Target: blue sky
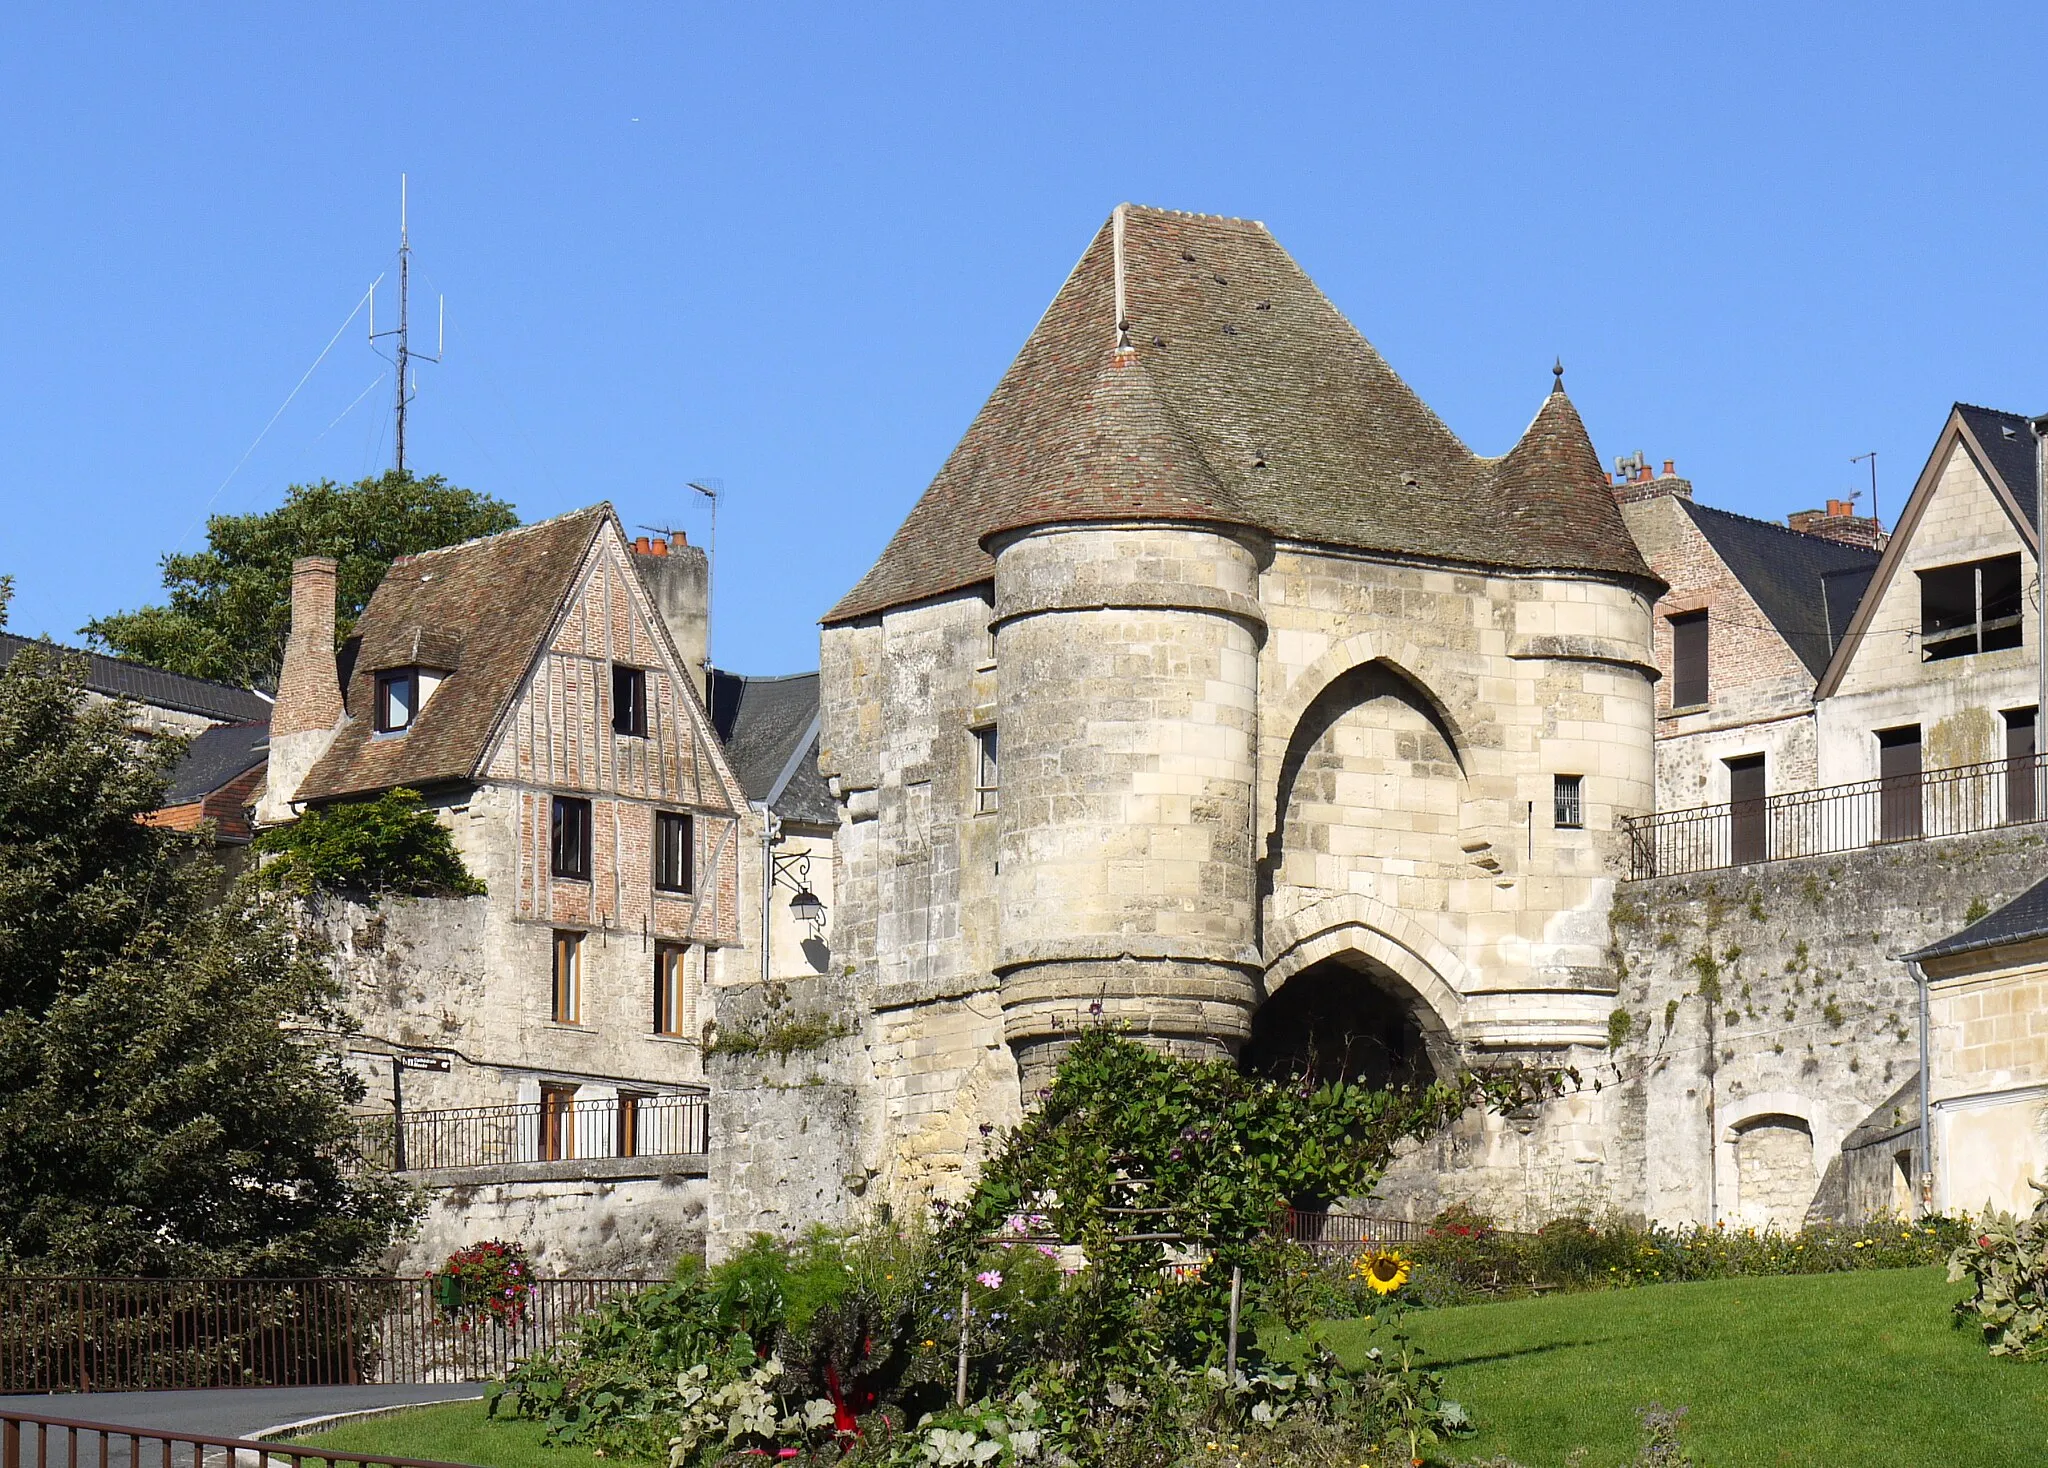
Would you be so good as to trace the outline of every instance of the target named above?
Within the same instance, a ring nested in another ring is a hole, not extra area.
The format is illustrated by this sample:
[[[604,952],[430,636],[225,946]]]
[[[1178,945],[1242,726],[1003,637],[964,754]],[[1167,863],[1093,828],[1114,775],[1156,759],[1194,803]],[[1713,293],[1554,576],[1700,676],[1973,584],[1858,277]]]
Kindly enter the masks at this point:
[[[1876,448],[1889,520],[1955,399],[2044,409],[2042,88],[2036,17],[2017,7],[1290,6],[1179,4],[1151,5],[9,6],[0,18],[0,434],[0,569],[17,577],[13,629],[70,638],[87,618],[154,598],[162,552],[202,544],[204,513],[270,507],[290,481],[371,473],[389,462],[389,386],[356,318],[252,455],[238,461],[395,251],[398,174],[410,172],[421,322],[447,293],[447,361],[422,369],[409,435],[412,466],[509,498],[530,519],[609,497],[628,522],[708,528],[687,479],[723,480],[714,650],[721,664],[767,674],[815,666],[815,619],[858,577],[950,449],[1109,208],[1127,200],[1262,219],[1391,362],[1478,452],[1503,452],[1535,412],[1557,354],[1601,453],[1675,458],[1706,501],[1771,518],[1861,485],[1851,455]]]

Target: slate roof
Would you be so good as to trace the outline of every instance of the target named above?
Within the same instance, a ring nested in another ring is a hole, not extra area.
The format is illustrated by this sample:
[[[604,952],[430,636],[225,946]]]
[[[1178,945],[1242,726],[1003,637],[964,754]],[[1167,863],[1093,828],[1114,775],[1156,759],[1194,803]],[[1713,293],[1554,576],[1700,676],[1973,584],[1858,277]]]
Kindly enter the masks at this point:
[[[1954,409],[1984,449],[1994,468],[2012,493],[2028,525],[2037,524],[2038,464],[2036,444],[2028,417],[1970,404],[1956,403]]]
[[[301,802],[408,785],[417,788],[475,777],[500,714],[515,697],[573,587],[573,578],[599,528],[614,515],[610,504],[602,504],[525,527],[395,560],[358,621],[353,656],[345,648],[347,721],[296,793]],[[445,666],[449,672],[402,738],[374,738],[371,715],[376,671],[419,661]]]
[[[269,724],[265,721],[220,725],[207,729],[192,740],[174,771],[172,782],[163,804],[171,807],[201,800],[268,758]]]
[[[2048,879],[2044,879],[2002,907],[1948,937],[1905,956],[1907,961],[1923,961],[2006,944],[2048,937]]]
[[[228,684],[183,676],[150,666],[58,645],[55,649],[68,657],[87,659],[85,687],[105,696],[225,721],[262,721],[267,727],[272,702],[260,694]],[[38,640],[0,631],[0,668],[6,667],[21,648],[36,644]]]
[[[1579,418],[1560,389],[1547,400],[1521,445],[1504,459],[1481,458],[1466,447],[1390,368],[1258,222],[1122,206],[1100,230],[956,448],[871,569],[824,620],[838,623],[989,580],[988,538],[1005,530],[1051,522],[1158,518],[1244,525],[1286,538],[1459,563],[1614,574],[1656,583],[1624,525]]]
[[[1816,678],[1821,676],[1880,558],[1877,552],[1681,499],[1677,501],[1779,634]]]
[[[818,767],[819,674],[812,672],[776,677],[750,677],[715,668],[712,673],[711,718],[730,765],[751,803],[774,799],[772,811],[785,819],[827,826],[837,824],[837,806]],[[790,778],[776,790],[786,771]]]

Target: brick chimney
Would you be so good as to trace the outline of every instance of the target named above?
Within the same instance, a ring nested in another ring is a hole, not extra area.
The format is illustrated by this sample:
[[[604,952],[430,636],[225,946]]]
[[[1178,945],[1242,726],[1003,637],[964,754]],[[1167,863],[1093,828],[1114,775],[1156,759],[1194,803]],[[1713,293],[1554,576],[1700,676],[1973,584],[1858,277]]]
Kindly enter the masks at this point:
[[[1662,497],[1675,497],[1690,500],[1693,496],[1692,482],[1675,474],[1675,460],[1664,459],[1661,474],[1655,473],[1639,451],[1632,458],[1617,461],[1612,492],[1618,504],[1631,504]]]
[[[1792,530],[1871,550],[1881,550],[1886,539],[1876,518],[1856,516],[1854,501],[1830,498],[1824,510],[1805,510],[1789,514],[1786,525]]]
[[[704,550],[690,545],[685,534],[677,533],[666,540],[658,536],[634,541],[634,560],[658,612],[667,627],[700,696],[708,706],[709,589],[710,565]]]
[[[291,622],[271,719],[270,746],[265,788],[257,810],[258,824],[273,824],[293,819],[292,798],[332,739],[345,714],[335,655],[337,561],[329,557],[304,557],[293,563]]]

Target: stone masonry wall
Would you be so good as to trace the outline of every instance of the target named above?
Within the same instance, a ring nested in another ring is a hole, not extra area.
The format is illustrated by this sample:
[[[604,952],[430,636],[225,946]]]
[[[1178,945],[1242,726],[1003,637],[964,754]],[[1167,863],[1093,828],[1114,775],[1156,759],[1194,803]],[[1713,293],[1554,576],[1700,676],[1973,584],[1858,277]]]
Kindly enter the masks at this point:
[[[426,1207],[415,1233],[386,1259],[386,1267],[398,1275],[418,1275],[436,1268],[456,1249],[481,1240],[500,1239],[524,1243],[543,1276],[666,1278],[682,1254],[704,1251],[708,1189],[703,1177],[671,1175],[659,1177],[574,1179],[429,1185],[424,1191]]]

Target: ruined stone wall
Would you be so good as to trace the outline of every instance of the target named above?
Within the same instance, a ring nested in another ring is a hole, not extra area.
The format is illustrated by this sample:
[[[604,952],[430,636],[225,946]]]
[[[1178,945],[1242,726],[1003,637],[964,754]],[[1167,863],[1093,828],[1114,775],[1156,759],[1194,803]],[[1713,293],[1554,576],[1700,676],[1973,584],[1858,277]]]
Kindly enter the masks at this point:
[[[708,1189],[704,1177],[677,1173],[656,1176],[566,1178],[543,1181],[444,1181],[430,1177],[423,1188],[425,1208],[416,1231],[386,1258],[384,1266],[394,1274],[415,1276],[437,1269],[455,1249],[490,1238],[517,1241],[527,1247],[541,1275],[665,1279],[682,1254],[703,1254],[705,1247]]]
[[[1621,885],[1614,906],[1616,1048],[1563,1053],[1583,1074],[1585,1089],[1523,1118],[1471,1117],[1406,1158],[1383,1185],[1379,1204],[1421,1218],[1445,1201],[1468,1201],[1526,1226],[1567,1211],[1610,1212],[1666,1222],[1787,1222],[1798,1216],[1863,1217],[1899,1202],[1893,1157],[1911,1147],[1918,1054],[1917,990],[1899,955],[1952,932],[2033,884],[2048,853],[2041,832],[2025,830],[1883,846],[1849,853]],[[1867,1143],[1845,1164],[1841,1150],[1858,1130]]]

